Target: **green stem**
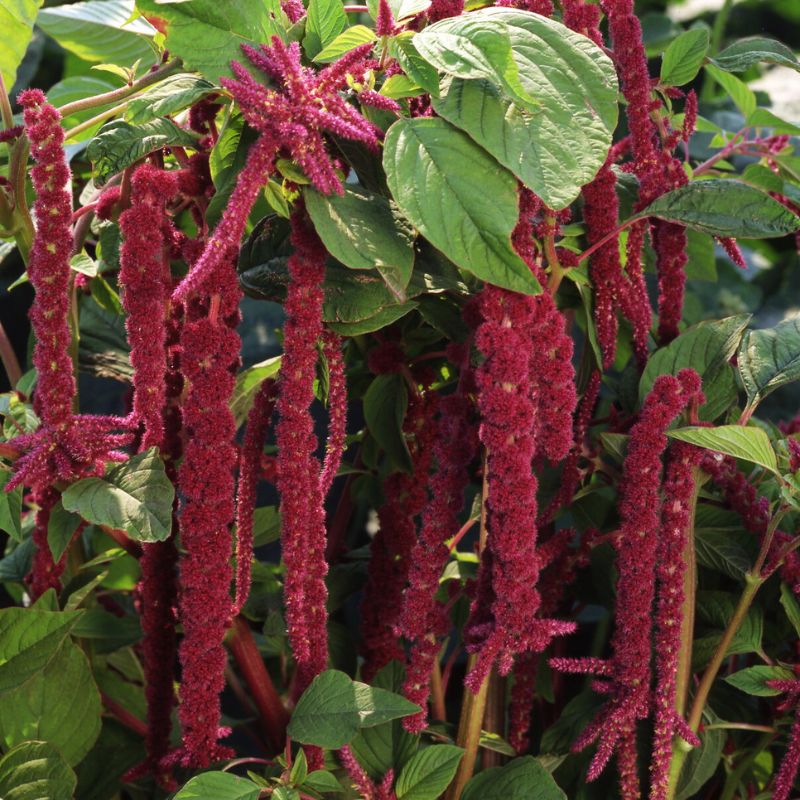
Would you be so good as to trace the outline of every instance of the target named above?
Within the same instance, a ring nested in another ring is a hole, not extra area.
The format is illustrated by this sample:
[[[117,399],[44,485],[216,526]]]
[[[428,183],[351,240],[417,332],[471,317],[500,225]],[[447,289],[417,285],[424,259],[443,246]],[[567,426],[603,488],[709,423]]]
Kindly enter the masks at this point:
[[[68,141],[83,132],[123,112],[128,106],[128,102],[123,102],[73,127],[65,132],[65,139]]]
[[[3,128],[7,130],[13,127],[13,114],[7,90],[1,72],[0,75],[0,119],[2,119]]]
[[[690,728],[696,733],[699,729],[709,693],[732,641],[750,608],[757,592],[765,580],[763,576],[749,572],[746,576],[746,585],[731,619],[700,681],[687,722]],[[692,748],[681,740],[674,750],[670,774],[670,782],[666,800],[674,798],[679,778],[685,759]]]
[[[693,469],[693,489],[690,501],[690,521],[682,558],[684,565],[684,581],[683,590],[684,596],[681,620],[680,650],[676,680],[676,711],[679,716],[684,715],[688,698],[688,692],[692,674],[691,667],[695,614],[697,575],[694,532],[697,503],[700,489],[707,478],[700,469]]]
[[[12,149],[9,166],[9,178],[13,186],[14,208],[14,215],[17,222],[15,236],[16,243],[25,264],[27,265],[30,249],[33,243],[34,227],[27,203],[26,192],[27,169],[29,150],[29,144],[26,136],[21,136]]]
[[[445,795],[445,800],[458,800],[474,772],[485,711],[490,680],[488,675],[475,695],[467,689],[464,693],[463,701],[456,742],[465,751],[455,776]],[[487,465],[488,455],[484,450],[479,547],[480,553],[485,548],[488,534],[487,527],[488,470]],[[470,656],[467,663],[467,674],[473,668],[477,659],[476,656]]]
[[[180,59],[174,59],[125,87],[102,94],[72,102],[58,108],[59,113],[64,118],[81,111],[114,103],[127,98],[177,72],[181,69],[182,63]]]
[[[771,743],[777,734],[772,732],[770,733],[765,733],[758,741],[746,757],[742,758],[733,770],[728,774],[721,794],[719,800],[733,800],[742,777],[752,765],[756,759]]]
[[[719,52],[730,13],[733,4],[733,0],[725,0],[723,6],[718,13],[714,21],[711,34],[708,55],[711,56],[715,55]],[[705,74],[700,96],[701,101],[709,101],[713,98],[715,81],[707,72]]]

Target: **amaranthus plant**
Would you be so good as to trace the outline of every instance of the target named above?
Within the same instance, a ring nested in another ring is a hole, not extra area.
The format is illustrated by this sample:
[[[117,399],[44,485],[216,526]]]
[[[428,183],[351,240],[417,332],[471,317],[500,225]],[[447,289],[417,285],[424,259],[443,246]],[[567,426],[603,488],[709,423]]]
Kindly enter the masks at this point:
[[[540,800],[723,800],[800,797],[800,160],[795,153],[800,122],[781,103],[783,89],[800,84],[790,22],[799,18],[791,3],[766,1],[772,33],[751,37],[756,3],[731,3],[695,20],[682,4],[609,0],[378,0],[355,6],[336,0],[92,0],[43,8],[40,0],[10,0],[0,12],[0,263],[4,279],[0,352],[6,379],[0,437],[0,798],[64,800],[234,799]]]

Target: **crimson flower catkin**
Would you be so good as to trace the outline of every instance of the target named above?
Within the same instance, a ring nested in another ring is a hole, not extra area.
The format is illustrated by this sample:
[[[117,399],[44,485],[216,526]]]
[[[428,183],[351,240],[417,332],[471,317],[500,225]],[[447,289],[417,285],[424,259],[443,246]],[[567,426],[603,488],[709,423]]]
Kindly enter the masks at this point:
[[[126,326],[133,370],[133,424],[141,430],[140,450],[165,447],[165,422],[167,391],[167,316],[171,279],[167,254],[168,227],[165,204],[178,192],[175,175],[146,164],[137,169],[131,180],[131,206],[119,216],[122,239],[119,280],[122,288],[121,300],[127,313]],[[142,646],[147,705],[146,763],[141,768],[153,771],[165,787],[173,785],[161,764],[169,749],[173,697],[173,666],[175,651],[174,613],[176,552],[174,542],[144,543],[141,561],[141,615],[144,638]]]
[[[677,691],[677,676],[682,646],[684,584],[686,569],[684,550],[689,536],[692,536],[693,504],[697,467],[702,457],[702,451],[684,442],[676,442],[671,445],[665,470],[663,508],[657,554],[658,599],[657,603],[655,645],[656,679],[653,749],[650,766],[651,781],[650,798],[656,800],[666,797],[673,749],[673,738],[677,733],[696,746],[700,743],[676,709]]]
[[[403,660],[404,652],[396,630],[402,609],[402,600],[416,538],[416,518],[424,509],[427,499],[428,478],[433,454],[434,421],[438,396],[431,392],[411,398],[404,425],[404,431],[407,437],[412,463],[411,472],[394,472],[387,477],[383,485],[385,501],[378,511],[379,529],[371,543],[371,555],[362,605],[362,650],[365,660],[361,670],[365,680],[370,680],[378,670],[394,659]]]
[[[551,660],[552,666],[560,671],[595,674],[608,680],[608,684],[595,683],[610,698],[604,709],[582,732],[572,747],[579,750],[598,739],[598,746],[587,775],[589,781],[597,778],[613,754],[617,755],[622,800],[639,797],[639,788],[635,740],[636,722],[648,716],[651,699],[652,608],[655,595],[657,540],[660,519],[661,457],[667,445],[666,429],[700,389],[700,378],[693,370],[682,370],[677,378],[664,374],[657,378],[644,403],[639,420],[632,428],[623,470],[620,510],[621,524],[616,536],[619,574],[611,659],[607,661],[594,658],[579,659],[559,658]]]
[[[295,693],[302,692],[314,676],[326,668],[328,653],[325,577],[328,569],[325,554],[326,535],[319,461],[314,454],[317,444],[310,408],[314,400],[313,384],[317,359],[317,342],[322,333],[322,282],[325,270],[326,251],[301,206],[292,216],[292,243],[295,249],[288,263],[290,278],[285,305],[284,343],[277,408],[279,419],[275,430],[278,448],[277,485],[280,496],[282,554],[286,569],[284,592],[289,639],[297,666]]]

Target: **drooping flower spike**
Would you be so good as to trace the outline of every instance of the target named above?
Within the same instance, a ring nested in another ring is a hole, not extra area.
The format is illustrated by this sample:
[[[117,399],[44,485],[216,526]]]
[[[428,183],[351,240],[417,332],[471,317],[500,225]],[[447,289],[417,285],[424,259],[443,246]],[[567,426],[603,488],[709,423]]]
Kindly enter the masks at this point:
[[[648,716],[651,705],[652,608],[655,595],[656,569],[661,502],[661,457],[667,445],[666,429],[682,410],[700,394],[700,377],[692,370],[682,370],[677,378],[664,374],[657,378],[645,401],[638,421],[631,431],[623,472],[620,512],[621,524],[616,536],[619,575],[611,660],[592,658],[577,659],[563,658],[551,659],[551,666],[561,671],[595,675],[608,680],[594,682],[595,689],[609,695],[609,700],[597,717],[584,730],[572,746],[577,751],[598,740],[598,747],[587,774],[588,780],[596,780],[613,754],[617,755],[621,796],[625,800],[639,797],[639,786],[635,737],[637,721]]]

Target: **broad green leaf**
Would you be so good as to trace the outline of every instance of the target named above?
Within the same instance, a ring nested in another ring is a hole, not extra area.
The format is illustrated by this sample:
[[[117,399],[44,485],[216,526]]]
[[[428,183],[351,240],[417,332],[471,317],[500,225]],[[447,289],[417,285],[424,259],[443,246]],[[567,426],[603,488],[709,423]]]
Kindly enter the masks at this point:
[[[719,591],[702,590],[697,592],[697,618],[716,631],[710,634],[694,640],[692,656],[692,667],[696,672],[707,664],[720,641],[722,633],[732,618],[738,599],[738,594]],[[754,605],[749,610],[726,651],[726,655],[758,652],[761,648],[764,625],[764,614],[761,608]]]
[[[353,681],[344,673],[334,670],[329,670],[318,675],[302,695],[295,708],[287,732],[292,739],[299,742],[334,749],[340,748],[352,741],[360,728],[370,727],[418,712],[419,707],[397,694]]]
[[[431,0],[389,0],[389,6],[395,21],[400,21],[417,15],[428,9],[431,4]],[[367,5],[369,12],[373,19],[377,18],[379,5],[378,0],[367,0]]]
[[[373,780],[380,780],[390,768],[398,773],[418,749],[419,738],[408,733],[399,718],[376,726],[362,729],[349,745],[358,760]],[[397,661],[391,661],[376,674],[372,682],[373,687],[393,692],[401,692],[405,677],[405,671],[402,664]]]
[[[72,633],[77,638],[92,639],[95,652],[102,653],[112,652],[122,647],[134,644],[141,638],[142,634],[139,618],[134,616],[119,617],[101,608],[94,607],[85,611],[74,627]]]
[[[171,115],[188,107],[204,97],[219,90],[208,81],[195,75],[187,74],[179,74],[170,76],[147,91],[129,101],[125,114],[125,119],[134,124],[141,124],[157,118]]]
[[[735,42],[710,59],[711,63],[728,72],[743,72],[756,63],[763,62],[779,64],[800,71],[800,64],[794,52],[788,47],[779,41],[762,37],[751,37]]]
[[[705,69],[706,73],[720,84],[746,119],[757,109],[757,99],[754,92],[743,81],[731,74],[716,67],[712,64],[706,64]]]
[[[101,702],[87,658],[81,649],[70,641],[65,641],[54,657],[39,671],[22,686],[4,695],[0,704],[0,740],[8,748],[32,739],[42,739],[56,747],[69,765],[74,766],[84,757],[96,740],[100,730]]]
[[[33,26],[43,0],[12,0],[12,2],[3,2],[0,6],[0,29],[3,33],[3,43],[0,49],[0,74],[8,92],[15,83],[18,67],[21,63],[33,34]]]
[[[33,541],[31,537],[27,537],[10,552],[10,553],[0,560],[0,582],[23,583],[25,577],[30,570],[33,552]]]
[[[407,76],[402,74],[396,74],[389,77],[384,83],[379,92],[389,98],[398,99],[414,97],[424,93],[424,89],[413,80]]]
[[[303,48],[307,56],[312,59],[347,29],[347,17],[341,0],[310,0],[308,6],[303,44]]]
[[[386,133],[383,161],[389,187],[396,202],[405,215],[433,245],[459,266],[478,277],[501,287],[529,294],[539,293],[540,286],[528,267],[512,250],[510,235],[518,215],[516,180],[466,135],[442,119],[432,118],[398,119]]]
[[[388,306],[372,316],[356,322],[328,322],[329,327],[338,334],[344,336],[357,336],[379,330],[400,319],[418,307],[418,303],[411,301],[401,304]]]
[[[566,795],[558,786],[552,776],[537,759],[530,755],[512,760],[503,767],[495,767],[482,771],[470,780],[461,796],[461,800],[566,800]]]
[[[735,180],[714,179],[693,181],[658,198],[637,216],[642,217],[655,217],[680,224],[719,237],[735,237],[761,239],[783,236],[796,231],[800,226],[800,218],[768,195],[755,188]]]
[[[344,793],[343,787],[332,773],[325,770],[316,770],[309,773],[300,788],[304,791],[310,790],[321,794],[326,793]]]
[[[702,27],[689,30],[683,33],[671,42],[664,53],[661,66],[660,81],[664,86],[682,86],[690,82],[697,76],[707,52],[709,44],[709,32],[707,28]]]
[[[502,21],[509,33],[514,59],[519,67],[520,79],[527,93],[538,98],[546,98],[534,115],[485,80],[453,80],[443,82],[440,99],[432,101],[436,112],[464,131],[530,188],[551,208],[559,209],[568,206],[578,195],[581,187],[592,179],[605,161],[618,115],[616,73],[611,60],[587,38],[552,20],[525,12],[499,8],[480,12]]]
[[[12,473],[7,472],[0,474],[0,530],[6,533],[17,542],[22,542],[21,512],[23,488],[19,487],[10,492],[5,492],[5,486],[12,477]]]
[[[390,40],[390,52],[398,61],[406,75],[417,83],[433,96],[438,96],[439,88],[439,78],[437,70],[423,58],[414,45],[414,35],[410,32],[404,32]]]
[[[257,800],[260,794],[261,787],[252,781],[229,773],[230,772],[207,772],[190,779],[174,796],[173,800]]]
[[[16,688],[42,670],[55,655],[83,612],[53,612],[34,609],[8,608],[0,611],[0,693]]]
[[[279,538],[280,534],[281,519],[280,514],[276,506],[265,506],[254,509],[254,515],[253,530],[254,546],[260,546],[275,541]]]
[[[60,498],[50,511],[47,529],[47,541],[54,561],[58,562],[67,548],[81,521],[81,517],[64,509],[62,502]]]
[[[140,59],[145,66],[156,61],[156,54],[151,42],[156,31],[145,19],[134,14],[134,0],[89,0],[84,2],[45,8],[38,15],[37,24],[63,47],[84,60],[93,63],[110,62],[122,65],[130,65]]]
[[[318,63],[329,63],[335,61],[348,52],[368,42],[375,41],[377,37],[373,31],[365,26],[359,24],[348,28],[341,33],[318,53],[312,60]]]
[[[410,280],[414,262],[413,233],[388,199],[359,187],[347,187],[343,196],[326,196],[308,188],[304,193],[307,208],[317,232],[329,253],[340,262],[353,269],[378,269],[400,301],[405,301],[405,290]]]
[[[280,22],[281,14],[278,0],[238,0],[234,3],[221,3],[217,0],[196,0],[166,3],[155,0],[137,0],[137,7],[142,12],[167,20],[166,47],[171,56],[181,58],[186,68],[198,71],[204,78],[216,83],[220,76],[230,76],[229,61],[247,61],[241,50],[242,43],[257,46],[261,43],[268,43],[273,35],[284,36]]]
[[[770,128],[776,134],[787,134],[795,136],[800,135],[800,126],[788,122],[782,119],[768,109],[762,108],[758,108],[747,117],[747,127],[757,127]],[[769,168],[763,167],[761,168],[770,171]]]
[[[12,748],[0,760],[0,796],[5,800],[62,800],[71,800],[77,783],[76,776],[59,751],[51,743],[40,741],[27,741]]]
[[[399,774],[395,787],[395,793],[398,800],[436,800],[449,785],[464,754],[464,749],[451,745],[434,745],[418,752],[408,761]]]
[[[714,282],[718,281],[714,242],[713,238],[707,234],[692,229],[688,229],[687,257],[686,276],[688,280],[700,280]]]
[[[676,800],[687,800],[696,796],[698,791],[712,776],[718,767],[724,745],[727,737],[726,731],[720,729],[702,730],[699,734],[702,746],[691,750],[683,766],[678,783],[676,794]],[[704,722],[708,724],[718,720],[708,708],[704,715]]]
[[[695,551],[698,564],[741,581],[746,572],[750,569],[754,562],[758,548],[752,535],[740,530],[707,530],[695,527]]]
[[[86,151],[87,156],[93,163],[93,177],[96,184],[101,187],[112,175],[123,170],[151,152],[170,145],[195,147],[197,136],[181,128],[169,119],[159,118],[140,125],[134,125],[122,120],[116,120],[105,125],[90,142]]]
[[[668,436],[697,446],[745,460],[765,467],[773,472],[777,472],[777,460],[768,436],[761,428],[736,425],[725,425],[711,428],[701,427],[687,427],[669,431]]]
[[[83,251],[74,255],[70,260],[70,268],[76,272],[91,277],[96,277],[98,270],[98,263],[95,261]]]
[[[542,104],[525,89],[520,79],[520,68],[515,60],[508,29],[503,20],[492,18],[490,9],[484,9],[465,15],[446,18],[426,28],[415,36],[413,42],[418,52],[435,68],[453,77],[465,79],[486,79],[502,87],[508,96],[529,112],[537,112]]]
[[[237,375],[235,387],[231,399],[231,410],[236,420],[237,427],[243,424],[252,406],[256,394],[264,380],[275,377],[280,370],[281,356],[276,356],[246,368]]]
[[[738,367],[748,398],[748,406],[752,408],[773,391],[783,385],[800,379],[800,316],[783,321],[772,328],[751,331],[745,336],[739,349],[737,360]]]
[[[781,583],[780,594],[780,602],[789,620],[797,633],[800,638],[800,605],[793,591],[789,585],[785,583]]]
[[[89,522],[124,531],[134,540],[146,542],[162,541],[169,537],[171,530],[174,487],[166,475],[163,463],[155,447],[133,457],[127,462],[111,467],[105,476],[82,479],[69,486],[62,494],[62,501],[65,509],[79,514]]]
[[[793,680],[795,676],[792,670],[778,666],[759,665],[740,670],[724,678],[725,682],[750,695],[764,697],[776,696],[781,694],[780,690],[772,688],[765,683],[769,680]]]
[[[396,374],[376,375],[365,394],[363,400],[364,416],[368,430],[395,466],[407,471],[411,469],[411,459],[403,431],[403,425],[408,404],[408,394],[403,376]]]
[[[716,382],[722,371],[730,368],[726,365],[735,353],[750,319],[750,315],[738,315],[720,320],[707,320],[692,326],[666,346],[655,351],[648,361],[639,383],[639,401],[643,402],[652,387],[657,376],[664,374],[677,375],[681,369],[692,368],[701,376],[707,401],[703,408],[702,419],[713,420],[735,399],[735,387],[732,396],[725,394],[718,398],[715,391],[726,387]]]

